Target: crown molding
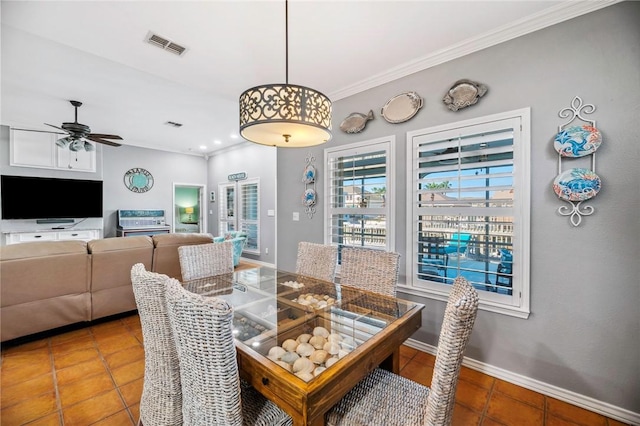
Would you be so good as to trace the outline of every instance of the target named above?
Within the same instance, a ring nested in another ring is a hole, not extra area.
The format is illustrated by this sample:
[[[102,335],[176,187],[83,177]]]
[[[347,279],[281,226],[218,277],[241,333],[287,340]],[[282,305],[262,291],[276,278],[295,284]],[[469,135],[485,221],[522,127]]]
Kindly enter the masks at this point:
[[[424,57],[411,61],[382,73],[377,74],[359,82],[329,94],[330,99],[336,101],[412,74],[513,39],[565,21],[618,3],[625,0],[578,0],[576,1],[566,1],[527,17],[510,23],[475,37],[463,41]]]

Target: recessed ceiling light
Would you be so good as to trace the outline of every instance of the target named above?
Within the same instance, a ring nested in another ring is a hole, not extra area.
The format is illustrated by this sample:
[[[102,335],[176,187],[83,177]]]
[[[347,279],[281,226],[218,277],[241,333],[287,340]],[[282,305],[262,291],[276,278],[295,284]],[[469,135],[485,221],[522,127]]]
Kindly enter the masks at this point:
[[[207,148],[207,146],[203,145],[202,145],[198,147],[202,150],[206,150]]]
[[[214,140],[214,144],[219,145],[223,143],[219,140]]]
[[[238,135],[234,133],[232,133],[231,135],[230,133],[230,138],[235,139],[239,138],[238,137]]]

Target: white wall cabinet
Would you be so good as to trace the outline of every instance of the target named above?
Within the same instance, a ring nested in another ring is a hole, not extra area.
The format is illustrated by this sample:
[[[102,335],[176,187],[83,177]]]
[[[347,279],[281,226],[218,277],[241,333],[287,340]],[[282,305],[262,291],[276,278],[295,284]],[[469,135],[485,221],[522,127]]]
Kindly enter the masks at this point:
[[[10,131],[10,165],[12,166],[57,169],[86,172],[96,172],[96,151],[83,151],[73,152],[67,148],[63,149],[58,147],[55,143],[57,139],[60,135],[52,133],[27,131],[12,129]]]

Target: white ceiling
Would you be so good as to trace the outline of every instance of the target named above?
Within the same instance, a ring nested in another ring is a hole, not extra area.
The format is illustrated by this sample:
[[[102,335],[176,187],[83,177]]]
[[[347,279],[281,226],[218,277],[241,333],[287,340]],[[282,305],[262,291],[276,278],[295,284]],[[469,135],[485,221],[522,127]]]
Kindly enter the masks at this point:
[[[242,142],[238,134],[238,97],[246,88],[267,83],[282,83],[285,79],[285,1],[1,1],[0,8],[2,26],[1,119],[2,125],[51,131],[43,122],[57,125],[74,120],[74,111],[68,100],[83,101],[77,120],[90,126],[93,132],[122,135],[123,144],[179,152],[201,154]],[[362,1],[351,0],[319,1],[290,0],[289,5],[289,82],[314,88],[336,100],[460,56],[612,4],[619,0],[585,1]],[[149,30],[189,49],[182,58],[144,42]],[[167,120],[184,124],[180,129],[166,126]]]

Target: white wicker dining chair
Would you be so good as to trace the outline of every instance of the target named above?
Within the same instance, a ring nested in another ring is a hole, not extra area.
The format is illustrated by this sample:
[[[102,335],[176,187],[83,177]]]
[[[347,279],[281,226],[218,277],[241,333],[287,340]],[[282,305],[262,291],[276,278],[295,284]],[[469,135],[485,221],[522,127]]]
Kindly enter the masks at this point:
[[[131,278],[134,295],[142,328],[145,359],[145,367],[142,392],[139,409],[140,413],[138,425],[151,426],[179,426],[183,425],[182,412],[182,397],[178,356],[174,342],[166,308],[165,293],[167,281],[172,279],[165,275],[147,271],[142,263],[136,263],[131,270]]]
[[[271,426],[292,424],[291,417],[245,382],[240,380],[232,331],[233,308],[225,301],[215,297],[207,297],[186,291],[176,280],[168,283],[166,296],[169,316],[178,352],[182,384],[184,425],[195,426],[222,425],[226,426],[243,425],[258,425]]]
[[[343,247],[341,257],[340,284],[395,297],[399,270],[399,262],[400,256],[398,253],[372,249],[356,247]]]
[[[233,244],[229,241],[224,242],[182,246],[178,247],[178,252],[181,271],[183,281],[191,280],[216,275],[227,273],[231,273],[234,271],[233,258]]]
[[[333,282],[335,278],[335,272],[337,261],[337,257],[338,251],[337,246],[313,243],[303,241],[298,244],[296,267],[296,273],[318,279]]]
[[[445,310],[444,319],[440,334],[431,386],[427,387],[411,380],[378,367],[346,395],[325,416],[325,426],[404,426],[408,425],[447,426],[451,424],[458,378],[465,349],[469,339],[477,313],[478,305],[478,293],[465,278],[458,277],[454,282]]]

